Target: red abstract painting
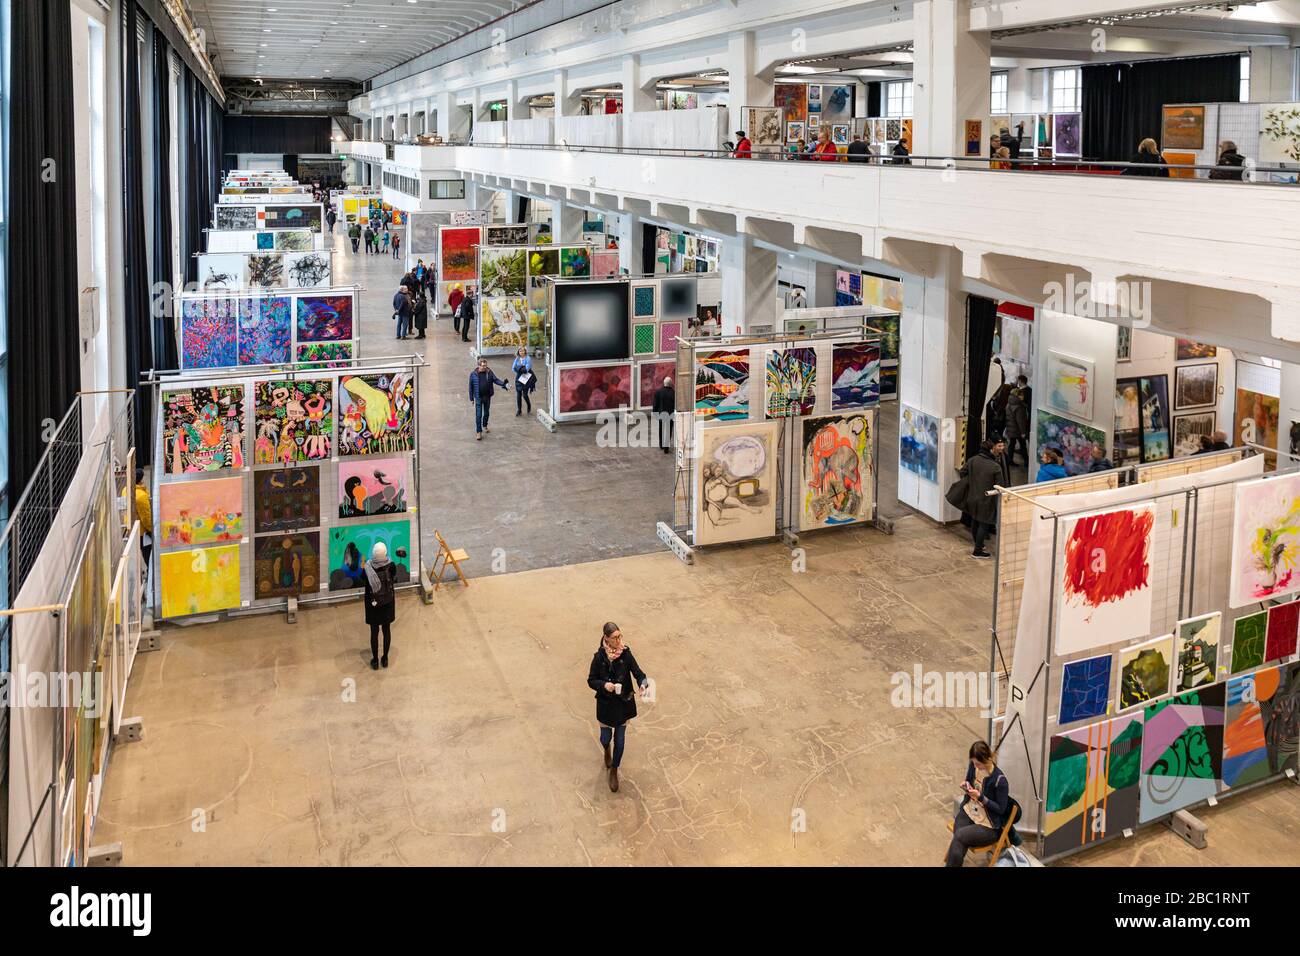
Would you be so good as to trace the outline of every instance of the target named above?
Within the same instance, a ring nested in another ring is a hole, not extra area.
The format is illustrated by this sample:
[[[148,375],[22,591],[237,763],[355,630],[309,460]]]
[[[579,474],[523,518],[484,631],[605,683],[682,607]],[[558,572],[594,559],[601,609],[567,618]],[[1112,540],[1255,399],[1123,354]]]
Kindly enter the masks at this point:
[[[1288,657],[1296,652],[1298,628],[1300,628],[1300,603],[1293,601],[1269,608],[1266,633],[1265,662],[1274,661]]]
[[[1057,604],[1057,653],[1065,654],[1150,634],[1153,570],[1149,559],[1156,513],[1154,505],[1147,504],[1061,519],[1060,588]]]
[[[559,413],[591,412],[631,407],[632,385],[632,368],[630,364],[607,366],[583,367],[561,367],[559,374]]]

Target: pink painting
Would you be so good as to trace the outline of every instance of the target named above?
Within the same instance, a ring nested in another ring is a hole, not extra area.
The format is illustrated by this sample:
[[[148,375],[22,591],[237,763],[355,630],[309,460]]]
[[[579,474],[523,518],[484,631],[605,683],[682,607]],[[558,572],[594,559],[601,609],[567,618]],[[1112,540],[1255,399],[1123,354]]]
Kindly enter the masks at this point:
[[[660,323],[659,328],[660,342],[659,349],[660,353],[666,353],[675,352],[677,348],[677,338],[682,335],[682,323],[678,321],[665,321]]]
[[[614,276],[619,273],[619,250],[605,250],[593,252],[591,258],[591,274],[592,278]]]
[[[559,374],[559,413],[577,413],[619,409],[631,407],[632,365],[626,364],[585,367],[561,367]]]
[[[653,404],[654,394],[663,383],[664,379],[675,376],[676,364],[674,360],[641,362],[638,366],[639,385],[638,408],[645,409],[650,409]]]

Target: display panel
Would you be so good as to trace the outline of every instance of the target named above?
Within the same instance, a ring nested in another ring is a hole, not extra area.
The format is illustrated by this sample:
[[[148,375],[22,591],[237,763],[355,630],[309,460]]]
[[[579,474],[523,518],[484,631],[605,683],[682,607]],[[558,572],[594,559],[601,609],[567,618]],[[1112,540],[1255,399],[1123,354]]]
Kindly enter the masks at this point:
[[[553,331],[555,362],[561,363],[607,361],[631,358],[628,283],[620,282],[561,283],[554,286]]]

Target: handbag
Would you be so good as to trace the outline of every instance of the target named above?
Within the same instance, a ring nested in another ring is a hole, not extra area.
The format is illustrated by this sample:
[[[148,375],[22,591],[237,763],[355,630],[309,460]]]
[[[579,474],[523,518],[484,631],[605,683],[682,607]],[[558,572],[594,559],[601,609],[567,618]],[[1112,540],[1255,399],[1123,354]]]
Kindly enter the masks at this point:
[[[946,501],[954,507],[964,511],[969,495],[969,477],[959,477],[948,489],[945,494]]]

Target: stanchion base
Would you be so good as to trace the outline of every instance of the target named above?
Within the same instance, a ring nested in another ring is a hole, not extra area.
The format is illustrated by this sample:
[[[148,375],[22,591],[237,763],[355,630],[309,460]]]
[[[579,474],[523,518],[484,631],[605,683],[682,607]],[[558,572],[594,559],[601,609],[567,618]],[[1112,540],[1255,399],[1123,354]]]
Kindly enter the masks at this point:
[[[879,530],[888,535],[894,535],[895,531],[895,519],[881,516],[875,519],[874,526]]]
[[[694,553],[693,548],[680,538],[672,528],[664,522],[658,522],[656,526],[657,535],[673,552],[684,564],[692,565],[694,561]]]
[[[1208,826],[1186,810],[1179,810],[1174,813],[1163,822],[1176,834],[1196,849],[1205,849],[1207,845],[1206,835]]]
[[[435,592],[431,574],[421,561],[420,570],[420,580],[422,601],[425,605],[429,605],[433,604]]]
[[[86,863],[87,867],[117,867],[123,864],[123,846],[119,841],[90,848],[87,852]]]
[[[556,431],[558,424],[543,408],[536,411],[536,418],[546,429],[552,433]]]
[[[150,652],[156,651],[160,649],[161,630],[151,630],[142,632],[137,649],[137,653]]]
[[[793,549],[799,547],[799,535],[795,532],[788,530],[782,532],[781,537],[784,545],[788,548]]]
[[[294,624],[296,623],[298,608],[298,598],[291,596],[287,598],[286,613],[287,623]]]
[[[143,717],[131,717],[122,720],[118,730],[113,739],[114,744],[137,742],[143,739],[144,733]]]

